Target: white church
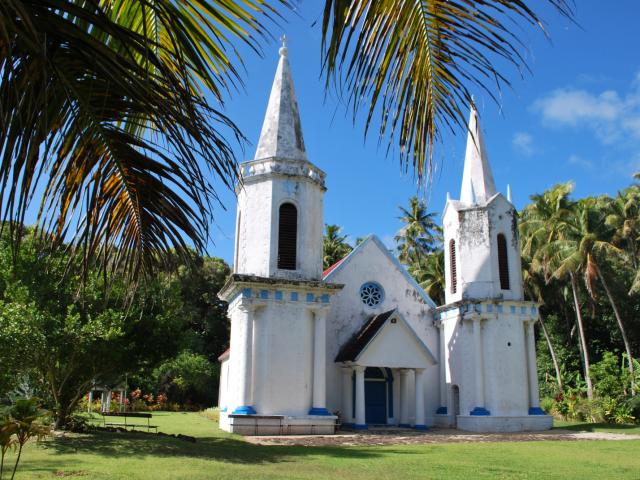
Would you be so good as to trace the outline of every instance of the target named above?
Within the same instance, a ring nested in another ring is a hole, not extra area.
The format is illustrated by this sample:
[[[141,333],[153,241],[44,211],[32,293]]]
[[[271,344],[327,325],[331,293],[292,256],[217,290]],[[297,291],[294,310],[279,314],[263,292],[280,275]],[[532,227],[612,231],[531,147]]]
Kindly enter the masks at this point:
[[[237,192],[238,198],[233,272],[219,296],[228,302],[231,327],[230,349],[221,356],[220,427],[228,431],[251,435],[292,434],[333,434],[337,424],[358,430],[381,425],[423,429],[436,425],[478,432],[541,430],[552,427],[552,419],[539,408],[534,329],[538,314],[536,303],[524,301],[517,232],[517,213],[509,198],[496,191],[475,108],[471,110],[460,200],[447,199],[443,215],[447,305],[437,306],[377,237],[370,236],[339,262],[323,272],[323,199],[326,174],[307,158],[286,46],[282,46],[255,158],[242,164],[242,183]]]

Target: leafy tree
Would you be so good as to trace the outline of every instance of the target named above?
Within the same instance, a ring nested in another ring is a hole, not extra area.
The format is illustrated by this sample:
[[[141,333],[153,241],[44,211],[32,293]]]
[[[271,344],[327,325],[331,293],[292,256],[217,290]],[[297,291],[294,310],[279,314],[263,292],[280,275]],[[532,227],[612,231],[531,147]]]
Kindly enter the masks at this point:
[[[210,406],[215,404],[217,391],[216,387],[219,370],[218,364],[210,361],[206,356],[182,350],[176,357],[165,362],[155,369],[154,374],[158,383],[158,391],[164,393],[173,401],[183,404],[192,404],[204,406]]]
[[[350,253],[354,249],[347,241],[347,235],[341,235],[342,227],[335,225],[326,224],[323,242],[323,268],[326,269],[340,260]]]
[[[408,269],[410,273],[436,304],[441,305],[445,305],[445,294],[446,282],[444,268],[444,250],[441,248],[429,253],[425,256],[420,257],[418,261],[410,264]]]
[[[58,252],[40,251],[40,244],[28,233],[24,238],[16,258],[12,258],[11,247],[5,239],[0,244],[0,363],[12,366],[12,370],[28,375],[32,381],[41,384],[49,397],[44,399],[52,410],[57,428],[63,428],[79,400],[89,389],[94,380],[106,381],[123,376],[128,372],[155,366],[158,362],[177,354],[182,326],[178,297],[158,281],[142,284],[132,299],[125,283],[91,271],[84,280],[70,273],[67,268],[69,258]]]

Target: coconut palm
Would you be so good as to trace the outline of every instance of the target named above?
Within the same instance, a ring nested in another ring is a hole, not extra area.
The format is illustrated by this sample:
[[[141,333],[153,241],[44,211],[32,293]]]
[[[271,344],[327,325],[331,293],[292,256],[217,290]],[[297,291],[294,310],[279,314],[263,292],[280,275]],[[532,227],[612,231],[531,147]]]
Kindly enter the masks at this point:
[[[323,241],[323,265],[325,269],[339,261],[352,251],[352,248],[347,241],[347,235],[341,235],[342,229],[339,225],[327,225],[325,227],[325,231]]]
[[[629,340],[616,302],[609,287],[607,279],[603,272],[603,265],[607,263],[605,259],[621,255],[622,251],[611,242],[611,232],[606,231],[605,219],[606,211],[598,205],[598,200],[594,198],[585,198],[574,204],[573,215],[568,217],[559,225],[557,237],[553,243],[545,247],[553,256],[554,269],[553,276],[557,278],[570,277],[572,289],[576,289],[576,275],[583,275],[585,286],[590,296],[594,297],[594,285],[596,280],[600,280],[615,316],[626,351],[630,374],[634,378],[634,364]],[[587,345],[583,340],[583,349]],[[636,389],[632,384],[632,390]]]
[[[576,271],[567,268],[563,269],[557,268],[558,263],[562,263],[562,254],[558,252],[558,242],[560,231],[564,228],[564,224],[572,215],[573,203],[568,198],[573,189],[573,184],[569,183],[555,185],[555,186],[539,195],[533,195],[531,199],[533,203],[525,208],[522,214],[522,220],[519,227],[522,239],[522,258],[530,258],[530,271],[539,273],[545,278],[545,282],[550,282],[554,277],[559,279],[568,276],[570,281],[579,336],[579,344],[583,361],[584,376],[587,387],[587,395],[589,399],[593,399],[593,386],[590,373],[590,361],[576,281]]]
[[[422,257],[435,250],[441,242],[441,228],[436,224],[435,220],[436,214],[427,212],[427,208],[425,203],[415,196],[409,199],[409,208],[399,207],[402,214],[399,218],[403,224],[403,226],[395,237],[399,254],[398,257],[400,261],[408,264],[412,261],[419,262]]]
[[[346,99],[355,116],[360,109],[366,110],[365,133],[378,122],[378,139],[388,138],[388,152],[395,139],[399,147],[399,159],[403,169],[412,169],[420,177],[431,178],[433,146],[445,130],[466,129],[465,117],[471,98],[470,89],[484,90],[495,99],[495,89],[509,84],[503,68],[508,63],[519,69],[526,68],[522,46],[513,24],[528,23],[543,29],[542,21],[530,3],[523,0],[400,1],[396,0],[326,0],[322,26],[323,64],[327,85],[337,85],[339,90],[346,90]],[[572,17],[573,0],[546,0],[565,16]],[[379,116],[379,122],[374,121],[374,116]]]
[[[445,301],[445,288],[446,284],[444,266],[444,250],[440,248],[423,256],[418,261],[409,263],[409,272],[416,280],[434,302],[439,305],[444,305]]]
[[[240,131],[220,108],[224,93],[240,83],[238,68],[241,64],[234,42],[258,49],[266,20],[276,13],[261,0],[235,2],[208,0],[159,1],[155,0],[3,0],[0,4],[0,190],[3,216],[13,224],[21,224],[33,198],[41,196],[38,218],[40,230],[51,232],[54,242],[70,241],[88,260],[107,259],[111,267],[123,265],[132,273],[148,270],[164,257],[157,255],[174,247],[186,255],[189,242],[200,251],[206,243],[216,197],[213,178],[232,188],[236,180],[236,165],[231,141],[242,139]],[[213,105],[204,100],[204,89],[213,95]],[[273,3],[288,5],[287,0]]]

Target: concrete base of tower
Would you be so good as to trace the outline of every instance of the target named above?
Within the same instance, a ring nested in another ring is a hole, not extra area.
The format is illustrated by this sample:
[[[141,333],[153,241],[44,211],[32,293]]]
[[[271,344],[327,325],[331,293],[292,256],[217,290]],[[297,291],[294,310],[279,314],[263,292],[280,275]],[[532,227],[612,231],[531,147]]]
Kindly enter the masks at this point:
[[[553,424],[553,417],[549,415],[504,416],[491,416],[457,415],[457,428],[461,430],[476,432],[484,432],[488,433],[507,432],[538,431],[548,430],[552,428]]]
[[[335,433],[337,417],[332,415],[318,415],[296,416],[274,415],[241,415],[227,414],[221,411],[220,416],[220,428],[228,432],[251,436],[278,435],[330,435]]]

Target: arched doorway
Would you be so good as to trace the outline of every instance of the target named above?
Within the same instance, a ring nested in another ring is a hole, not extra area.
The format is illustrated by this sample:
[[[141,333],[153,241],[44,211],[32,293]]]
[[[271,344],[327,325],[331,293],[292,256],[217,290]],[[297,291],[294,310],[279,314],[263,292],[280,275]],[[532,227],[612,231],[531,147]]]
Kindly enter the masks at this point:
[[[385,369],[374,367],[367,367],[365,371],[365,420],[367,424],[386,424],[391,411],[392,383],[392,375],[389,369]]]

